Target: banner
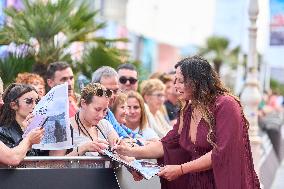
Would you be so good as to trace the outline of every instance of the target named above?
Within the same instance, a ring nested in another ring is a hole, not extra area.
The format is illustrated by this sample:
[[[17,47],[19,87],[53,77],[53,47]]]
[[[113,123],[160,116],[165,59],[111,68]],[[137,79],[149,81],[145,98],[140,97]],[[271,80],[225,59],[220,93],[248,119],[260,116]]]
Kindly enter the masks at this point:
[[[48,118],[45,121],[43,126],[45,130],[44,137],[40,144],[33,145],[33,149],[50,150],[54,150],[67,149],[72,148],[72,142],[70,126],[69,115],[69,111],[68,88],[68,84],[66,83],[54,87],[43,97],[36,106],[33,112],[34,116],[42,115]]]
[[[270,45],[273,46],[283,46],[284,44],[284,1],[282,0],[270,0]]]

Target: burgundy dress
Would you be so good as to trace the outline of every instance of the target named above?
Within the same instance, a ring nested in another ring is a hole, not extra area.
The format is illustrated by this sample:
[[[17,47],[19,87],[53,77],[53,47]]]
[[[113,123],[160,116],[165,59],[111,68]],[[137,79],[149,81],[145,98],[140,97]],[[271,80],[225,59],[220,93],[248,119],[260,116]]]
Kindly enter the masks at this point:
[[[194,173],[190,173],[182,176],[173,181],[168,181],[162,178],[161,179],[162,189],[239,189],[259,189],[260,187],[259,181],[254,169],[247,129],[243,117],[242,111],[237,101],[232,96],[218,96],[210,111],[214,114],[216,124],[214,128],[215,140],[213,141],[217,144],[217,148],[213,148],[207,141],[208,126],[204,119],[201,119],[197,128],[196,140],[195,144],[191,141],[189,133],[192,110],[190,106],[185,110],[184,115],[183,129],[179,135],[178,130],[179,121],[169,133],[161,140],[164,148],[164,156],[162,161],[164,165],[176,165],[188,162],[194,160],[211,151],[212,149],[212,169],[205,171]]]

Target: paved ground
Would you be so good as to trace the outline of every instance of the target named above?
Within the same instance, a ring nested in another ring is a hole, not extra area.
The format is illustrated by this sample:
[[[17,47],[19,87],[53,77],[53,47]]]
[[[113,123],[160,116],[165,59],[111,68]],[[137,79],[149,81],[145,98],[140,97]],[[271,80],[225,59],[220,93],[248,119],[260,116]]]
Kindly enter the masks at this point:
[[[273,182],[271,189],[284,189],[284,161],[282,161],[282,163],[280,167],[278,169],[276,173],[276,175]]]

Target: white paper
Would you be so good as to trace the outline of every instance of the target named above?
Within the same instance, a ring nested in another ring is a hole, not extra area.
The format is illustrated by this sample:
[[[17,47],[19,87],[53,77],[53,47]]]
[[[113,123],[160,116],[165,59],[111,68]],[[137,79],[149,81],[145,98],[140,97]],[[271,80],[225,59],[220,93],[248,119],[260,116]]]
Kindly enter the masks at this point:
[[[143,176],[144,178],[148,180],[154,176],[157,175],[160,170],[160,166],[152,162],[144,160],[134,160],[130,162],[128,162],[122,159],[116,154],[106,149],[102,151],[106,154],[104,155],[106,155],[113,160],[123,165],[128,168],[137,172]]]
[[[40,144],[36,144],[32,146],[34,149],[49,150],[56,150],[67,149],[72,148],[72,142],[70,125],[69,116],[69,111],[68,88],[68,84],[66,83],[64,84],[58,85],[54,87],[44,96],[42,98],[39,102],[35,107],[33,111],[33,115],[43,115],[48,117],[48,119],[44,125],[45,132],[42,140]]]

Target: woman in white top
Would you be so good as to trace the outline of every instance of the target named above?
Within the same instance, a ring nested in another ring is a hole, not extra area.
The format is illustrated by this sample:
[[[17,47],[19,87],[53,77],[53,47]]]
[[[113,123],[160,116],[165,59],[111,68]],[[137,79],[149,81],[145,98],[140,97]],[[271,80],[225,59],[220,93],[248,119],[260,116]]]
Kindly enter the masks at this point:
[[[158,140],[159,138],[158,136],[153,129],[148,126],[148,122],[147,117],[145,112],[144,101],[141,95],[137,92],[133,91],[130,91],[126,94],[120,94],[116,99],[113,106],[113,111],[116,118],[120,124],[124,124],[125,125],[132,130],[142,136],[144,140],[148,141],[149,140]]]
[[[164,137],[172,127],[170,124],[166,114],[164,114],[161,110],[165,100],[165,86],[160,80],[156,79],[150,79],[142,82],[141,87],[141,94],[146,102],[145,109],[149,123],[149,126],[157,133],[160,138]]]
[[[108,146],[112,146],[118,138],[117,134],[110,123],[106,120],[103,119],[106,113],[108,106],[109,98],[112,94],[112,90],[108,90],[100,84],[96,83],[91,83],[82,89],[81,96],[79,106],[81,107],[79,112],[76,113],[74,117],[71,118],[70,123],[73,129],[73,139],[74,147],[72,151],[66,155],[71,156],[92,155],[96,155],[104,149],[108,148]],[[50,151],[50,155],[65,155],[68,150],[60,150],[58,151]]]

